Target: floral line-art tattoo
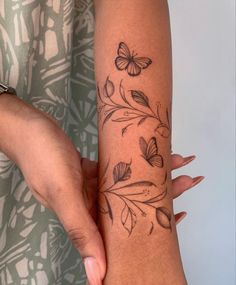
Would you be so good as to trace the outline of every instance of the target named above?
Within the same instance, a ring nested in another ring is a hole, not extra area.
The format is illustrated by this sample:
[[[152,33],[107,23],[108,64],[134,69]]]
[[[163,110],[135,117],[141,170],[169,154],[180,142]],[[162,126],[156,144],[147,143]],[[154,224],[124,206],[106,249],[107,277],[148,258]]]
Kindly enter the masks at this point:
[[[129,235],[130,236],[137,222],[138,217],[138,213],[144,217],[148,216],[145,210],[147,206],[155,209],[155,217],[156,221],[162,228],[172,230],[171,225],[171,219],[172,217],[170,211],[166,207],[162,207],[157,204],[167,196],[167,188],[166,184],[167,176],[167,172],[165,173],[165,177],[162,183],[158,185],[148,180],[143,180],[132,182],[128,182],[131,178],[132,172],[131,166],[132,160],[128,163],[122,161],[115,165],[113,169],[113,184],[108,187],[103,187],[106,182],[106,175],[109,165],[109,160],[102,175],[99,184],[100,194],[104,200],[106,206],[102,207],[100,204],[99,209],[100,213],[108,215],[113,224],[114,215],[110,198],[114,197],[118,199],[122,202],[123,206],[120,216],[120,220],[122,225]],[[160,188],[163,188],[159,194],[151,195],[152,191]],[[154,231],[154,224],[152,221],[148,236]],[[130,191],[134,189],[136,191]]]
[[[131,127],[137,120],[137,127],[144,123],[148,119],[154,119],[157,123],[155,130],[158,134],[165,138],[168,138],[170,134],[169,117],[168,108],[166,108],[166,117],[167,123],[162,120],[160,112],[161,105],[159,101],[156,105],[156,113],[152,108],[149,101],[148,97],[142,91],[138,90],[129,90],[130,95],[130,99],[128,100],[125,90],[122,84],[122,79],[120,82],[118,91],[121,99],[123,103],[118,103],[112,98],[116,91],[114,83],[110,80],[108,75],[105,83],[103,87],[103,96],[101,96],[101,92],[99,86],[97,87],[98,95],[100,102],[98,109],[99,113],[103,112],[104,116],[102,124],[102,128],[110,120],[117,123],[126,123],[121,132],[123,137],[130,126]],[[117,115],[117,117],[113,119],[113,115]],[[139,108],[135,106],[138,104]],[[132,99],[132,101],[129,100]]]
[[[151,58],[145,57],[137,57],[137,53],[136,55],[133,50],[132,55],[127,45],[123,42],[120,42],[119,47],[118,45],[117,55],[118,55],[115,60],[115,64],[117,69],[121,71],[126,70],[128,74],[129,75],[135,77],[133,76],[138,76],[141,72],[142,69],[146,69],[152,62]]]

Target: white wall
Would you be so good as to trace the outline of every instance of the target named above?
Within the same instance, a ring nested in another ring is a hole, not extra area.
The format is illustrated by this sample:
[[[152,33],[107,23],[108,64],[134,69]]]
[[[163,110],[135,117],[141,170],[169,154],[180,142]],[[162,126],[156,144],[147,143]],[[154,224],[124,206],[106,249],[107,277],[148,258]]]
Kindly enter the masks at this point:
[[[173,46],[174,86],[173,113],[173,152],[179,152],[185,155],[196,154],[198,159],[189,166],[185,167],[185,172],[192,176],[205,175],[205,180],[178,200],[175,205],[175,211],[187,210],[188,216],[178,227],[181,250],[186,274],[190,285],[235,285],[235,196],[234,191],[235,183],[234,176],[235,169],[234,128],[235,124],[234,95],[235,91],[234,72],[235,59],[234,48],[235,33],[234,26],[234,0],[171,0],[169,3],[171,18]],[[176,175],[181,174],[184,170],[176,171]]]

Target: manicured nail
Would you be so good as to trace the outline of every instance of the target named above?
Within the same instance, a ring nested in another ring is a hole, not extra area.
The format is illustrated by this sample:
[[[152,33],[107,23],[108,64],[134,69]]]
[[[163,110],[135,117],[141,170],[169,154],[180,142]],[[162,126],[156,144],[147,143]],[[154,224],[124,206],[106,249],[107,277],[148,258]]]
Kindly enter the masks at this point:
[[[203,176],[198,176],[193,178],[193,183],[192,181],[191,187],[193,187],[200,183],[205,177]]]
[[[186,165],[195,159],[197,157],[194,155],[186,157],[185,157],[183,162],[182,165],[182,166]]]
[[[84,259],[84,264],[87,277],[88,280],[87,281],[89,285],[100,285],[102,284],[100,274],[99,266],[95,258],[91,257],[88,257]]]
[[[181,217],[177,219],[176,224],[176,225],[180,223],[187,215],[186,211],[185,213],[181,213]]]

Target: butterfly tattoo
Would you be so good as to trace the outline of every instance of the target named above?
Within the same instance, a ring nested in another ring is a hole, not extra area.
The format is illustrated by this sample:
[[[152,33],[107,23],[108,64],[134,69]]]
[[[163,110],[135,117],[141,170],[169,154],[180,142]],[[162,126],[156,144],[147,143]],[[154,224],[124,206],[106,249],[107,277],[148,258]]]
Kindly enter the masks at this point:
[[[127,45],[123,42],[122,41],[119,45],[117,52],[118,55],[115,60],[115,64],[118,70],[127,70],[127,73],[131,76],[138,76],[141,72],[142,69],[146,69],[152,62],[151,58],[145,57],[137,57],[137,53],[135,55],[133,50],[132,55]]]
[[[157,142],[155,137],[152,137],[147,143],[146,140],[142,137],[140,137],[139,142],[140,147],[142,154],[141,156],[153,167],[156,166],[162,168],[163,166],[163,157],[158,153],[158,149]]]

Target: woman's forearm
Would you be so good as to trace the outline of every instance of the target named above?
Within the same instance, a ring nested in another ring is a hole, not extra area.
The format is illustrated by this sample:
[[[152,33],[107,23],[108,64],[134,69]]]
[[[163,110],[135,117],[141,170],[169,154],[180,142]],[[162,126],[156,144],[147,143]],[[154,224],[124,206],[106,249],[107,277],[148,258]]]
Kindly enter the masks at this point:
[[[159,285],[182,285],[186,283],[181,261],[173,213],[171,190],[170,158],[171,150],[171,107],[172,85],[171,48],[170,30],[167,1],[163,0],[135,1],[122,0],[118,1],[102,0],[96,2],[95,66],[96,73],[99,120],[99,202],[100,222],[108,257],[108,270],[104,285],[131,285],[136,284]]]

